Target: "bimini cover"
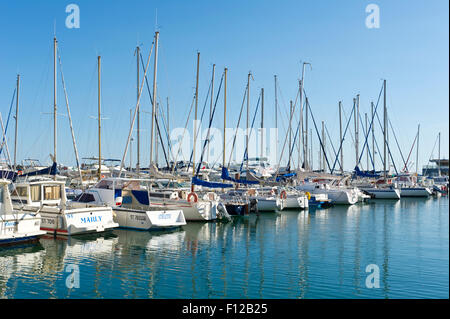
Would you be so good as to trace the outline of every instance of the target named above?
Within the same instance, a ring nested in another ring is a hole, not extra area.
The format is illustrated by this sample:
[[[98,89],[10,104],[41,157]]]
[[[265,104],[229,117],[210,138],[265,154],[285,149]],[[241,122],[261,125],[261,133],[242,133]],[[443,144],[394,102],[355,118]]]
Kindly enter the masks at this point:
[[[379,178],[380,176],[380,175],[367,172],[368,171],[361,171],[357,165],[355,168],[355,175],[357,176],[366,177],[375,178]]]
[[[225,180],[231,181],[236,183],[247,184],[258,184],[261,182],[257,181],[253,181],[245,179],[236,179],[229,176],[229,173],[227,168],[226,167],[222,167],[222,171],[221,178]]]
[[[206,187],[215,188],[230,188],[234,186],[232,184],[228,184],[213,182],[204,181],[196,177],[193,177],[192,180],[192,184]]]

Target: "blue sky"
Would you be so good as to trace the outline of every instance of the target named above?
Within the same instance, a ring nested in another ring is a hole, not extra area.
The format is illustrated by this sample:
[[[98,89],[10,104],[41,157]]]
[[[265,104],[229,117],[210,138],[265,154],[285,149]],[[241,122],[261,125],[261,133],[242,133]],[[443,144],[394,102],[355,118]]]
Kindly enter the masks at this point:
[[[211,76],[212,63],[216,64],[217,83],[224,67],[228,68],[228,122],[232,128],[236,124],[249,70],[253,74],[251,102],[254,111],[260,89],[265,88],[265,126],[274,126],[274,73],[278,76],[280,92],[279,103],[285,118],[290,99],[294,100],[301,71],[301,61],[312,62],[312,69],[306,69],[305,87],[316,121],[325,121],[336,148],[338,141],[338,101],[342,100],[347,116],[350,111],[353,97],[359,93],[361,98],[361,114],[370,110],[370,101],[376,101],[383,79],[387,79],[387,93],[388,111],[403,153],[407,157],[420,122],[419,167],[427,163],[437,136],[441,132],[441,155],[448,157],[449,64],[448,1],[171,1],[1,1],[0,6],[0,111],[5,122],[8,113],[17,73],[21,74],[18,159],[36,158],[49,163],[49,154],[53,152],[53,131],[51,114],[53,101],[52,58],[52,40],[55,27],[60,50],[80,157],[96,156],[97,152],[97,115],[97,55],[102,55],[102,113],[107,119],[102,122],[102,145],[104,157],[122,158],[129,127],[130,110],[136,102],[135,47],[140,43],[146,60],[153,38],[156,21],[160,34],[158,77],[159,99],[165,102],[168,96],[171,108],[171,127],[184,127],[185,119],[194,92],[197,50],[201,53],[199,100],[200,110],[203,105]],[[58,160],[70,166],[75,163],[67,116],[59,116],[58,121]],[[367,29],[365,7],[372,2],[380,7],[380,29]],[[67,14],[64,9],[72,2],[80,7],[80,29],[68,29],[65,25]],[[145,113],[142,117],[142,163],[149,163],[149,116]],[[344,145],[345,167],[350,170],[354,165],[354,153],[349,135]],[[66,115],[63,89],[58,77],[58,108]],[[7,134],[11,153],[14,145],[14,126],[12,122]],[[392,138],[391,146],[396,164],[400,166],[401,158]],[[150,111],[149,99],[146,93],[142,101],[143,110]],[[222,128],[222,116],[216,116],[215,126]],[[223,106],[219,104],[217,113],[221,115]],[[313,159],[317,163],[316,150]],[[415,150],[411,156],[415,160]]]

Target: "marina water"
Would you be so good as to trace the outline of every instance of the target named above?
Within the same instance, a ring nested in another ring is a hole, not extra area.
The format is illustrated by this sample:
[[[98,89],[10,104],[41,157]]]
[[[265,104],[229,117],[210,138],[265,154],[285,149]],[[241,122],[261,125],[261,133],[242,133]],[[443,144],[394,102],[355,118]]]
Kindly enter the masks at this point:
[[[180,229],[169,232],[147,232],[118,229],[103,235],[70,237],[65,239],[43,238],[37,244],[0,249],[0,298],[251,298],[449,298],[449,197],[427,199],[405,198],[396,201],[380,200],[349,206],[336,206],[325,209],[311,209],[307,211],[285,211],[233,218],[232,222],[189,223]],[[373,272],[366,269],[369,264],[379,269],[379,288],[368,288],[367,279]]]

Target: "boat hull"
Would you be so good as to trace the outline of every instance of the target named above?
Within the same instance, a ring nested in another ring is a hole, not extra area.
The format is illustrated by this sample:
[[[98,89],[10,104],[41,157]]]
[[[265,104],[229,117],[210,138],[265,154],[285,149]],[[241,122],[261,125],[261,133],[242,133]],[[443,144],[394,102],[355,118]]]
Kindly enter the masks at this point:
[[[400,199],[400,191],[397,189],[387,189],[369,188],[363,188],[363,190],[370,194],[375,199]]]
[[[433,192],[429,189],[425,187],[420,187],[412,188],[405,187],[407,188],[401,188],[400,191],[400,196],[403,197],[429,197],[432,193]]]
[[[306,196],[288,196],[288,197],[284,199],[284,205],[283,209],[307,209],[309,206],[308,200]]]
[[[47,233],[44,231],[40,230],[41,219],[39,215],[34,216],[29,214],[24,214],[18,218],[14,215],[7,215],[2,216],[2,221],[0,221],[0,246],[6,246],[18,244],[40,240],[38,239]]]
[[[142,230],[160,230],[176,228],[186,225],[186,221],[182,210],[157,210],[151,211],[130,209],[117,207],[113,209],[114,215],[114,221],[119,224],[119,227],[124,228],[128,228]]]
[[[50,234],[59,235],[75,235],[93,233],[98,233],[111,230],[118,227],[120,225],[113,221],[112,209],[108,207],[91,207],[87,208],[79,208],[59,211],[56,207],[54,212],[48,211],[49,210],[40,212],[42,218],[41,225],[41,230],[43,230]]]

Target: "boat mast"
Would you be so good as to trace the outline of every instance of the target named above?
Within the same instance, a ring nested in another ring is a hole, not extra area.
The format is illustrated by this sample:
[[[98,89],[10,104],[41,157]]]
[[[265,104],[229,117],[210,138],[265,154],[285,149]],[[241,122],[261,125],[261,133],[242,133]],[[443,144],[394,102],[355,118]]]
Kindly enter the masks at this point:
[[[275,154],[278,154],[278,118],[277,114],[278,112],[277,95],[277,75],[274,75],[275,89],[275,123],[276,135],[276,139]]]
[[[387,126],[387,119],[386,100],[386,80],[383,81],[383,86],[384,98],[383,96],[384,104],[384,130],[383,128],[384,144],[383,163],[384,179],[386,180],[387,175],[386,170],[386,142],[387,134],[386,130]]]
[[[358,151],[359,141],[359,95],[358,93],[356,98],[354,98],[354,105],[356,102],[356,107],[354,112],[354,116],[355,134],[355,156],[356,160],[355,162],[355,166],[358,166],[359,150]]]
[[[264,88],[261,88],[261,140],[260,161],[260,163],[264,154],[263,148],[264,148],[264,109]]]
[[[153,86],[152,107],[151,133],[150,148],[150,162],[149,169],[152,165],[153,161],[153,148],[154,136],[155,128],[154,130],[155,123],[156,107],[157,75],[157,69],[158,51],[158,47],[159,31],[155,31],[155,50],[154,67]]]
[[[212,112],[213,104],[214,90],[214,86],[215,68],[215,64],[213,64],[212,75],[211,88],[210,105],[209,122],[211,122]],[[207,160],[208,164],[209,164],[210,147],[210,143],[208,142]]]
[[[19,92],[20,80],[20,76],[18,73],[17,78],[17,87],[16,92],[17,90],[16,101],[16,105],[15,124],[15,134],[14,153],[14,172],[16,169],[17,163],[16,158],[17,152],[17,148],[18,128],[18,121],[19,101]]]
[[[170,159],[171,155],[173,157],[171,145],[170,138],[170,129],[169,112],[169,97],[166,98],[167,104],[167,131],[169,136],[168,147],[169,151],[168,152],[168,160],[170,166]]]
[[[305,100],[306,104],[305,105],[305,119],[304,117],[305,122],[305,126],[304,135],[305,133],[304,142],[304,169],[307,170],[309,169],[308,156],[308,116],[309,108],[308,99],[306,96]]]
[[[300,134],[299,137],[299,149],[298,147],[299,157],[298,155],[299,160],[298,167],[300,168],[301,165],[300,158],[301,147],[300,142],[304,143],[303,144],[303,154],[305,169],[306,169],[308,165],[307,162],[307,141],[305,138],[305,133],[303,125],[303,100],[304,80],[305,66],[309,64],[311,67],[311,63],[307,62],[303,62],[302,67],[302,77],[299,84],[300,90],[300,127],[301,141],[300,138]],[[306,120],[306,131],[307,129],[307,117]],[[307,137],[307,130],[306,132],[306,139]]]
[[[302,90],[303,84],[303,79],[299,81],[300,99],[300,105],[299,110],[300,114],[299,119],[299,124],[298,145],[298,162],[297,169],[299,172],[301,165],[301,149],[302,151],[301,145],[303,141],[303,147],[304,145],[303,122],[303,102],[302,98],[303,88]],[[303,71],[302,73],[302,79],[303,77]],[[303,150],[303,156],[304,154],[304,148]]]
[[[289,146],[288,150],[289,154],[288,163],[289,164],[288,166],[290,170],[291,164],[291,131],[291,123],[293,115],[293,103],[291,99],[290,102],[290,118],[289,133]]]
[[[420,128],[420,124],[418,124],[417,139],[416,157],[416,174],[418,174],[418,164],[419,148],[419,138]]]
[[[98,157],[99,155],[98,162],[98,180],[102,179],[101,178],[101,56],[98,56]]]
[[[140,109],[138,109],[137,114],[137,143],[136,147],[137,155],[136,169],[138,176],[140,172]],[[139,100],[139,96],[140,76],[140,72],[139,68],[140,60],[140,47],[138,46],[136,47],[137,65],[137,80],[136,84],[137,94],[137,100]],[[131,170],[131,166],[130,164],[130,168]],[[131,154],[131,149],[130,152]]]
[[[226,138],[226,100],[227,94],[226,96],[227,90],[227,68],[225,68],[224,71],[224,112],[223,139],[223,152],[222,167],[225,167],[225,156]]]
[[[342,103],[343,102],[339,101],[339,117],[340,135],[340,143],[342,146],[343,141],[342,136]],[[343,154],[342,147],[341,145],[340,156],[340,162],[341,174],[343,174]]]
[[[157,128],[159,127],[159,124],[158,125],[155,129],[155,164],[158,168],[159,154],[159,142],[160,132]],[[159,116],[160,108],[158,100],[156,103],[155,116],[155,122],[157,123],[161,123],[159,121]]]
[[[248,146],[249,146],[249,122],[249,110],[250,106],[249,102],[250,102],[249,98],[250,92],[250,82],[251,72],[248,73],[247,93],[247,110],[246,129],[246,148],[247,152],[246,157],[246,171],[248,172],[248,167],[249,150]],[[245,174],[248,176],[248,173]]]
[[[374,112],[374,104],[375,103],[371,102],[371,106],[372,122],[372,152],[373,170],[375,175],[375,146],[374,129],[374,125],[373,123],[375,115]]]
[[[310,160],[309,164],[310,163],[309,167],[312,172],[313,170],[313,138],[312,129],[310,129],[310,135],[309,133],[310,139]]]
[[[367,171],[369,171],[369,147],[367,147],[366,150],[366,163]],[[367,132],[368,129],[368,120],[367,113],[365,113],[365,126]]]
[[[441,175],[440,160],[441,160],[440,157],[440,150],[441,136],[441,132],[439,132],[439,133],[438,137],[439,135],[438,151],[438,174],[440,178]]]
[[[322,172],[324,173],[326,172],[326,168],[325,163],[326,162],[325,155],[325,134],[324,121],[322,121],[322,142],[323,146],[322,153]]]
[[[196,149],[197,129],[197,120],[198,100],[198,92],[199,72],[200,52],[197,52],[197,66],[196,79],[195,100],[195,108],[194,129],[194,133],[193,154],[193,162],[192,166],[193,172],[193,178],[195,175],[195,157]],[[191,190],[193,193],[194,189],[194,184],[192,184],[191,186]]]
[[[53,44],[54,58],[54,72],[53,76],[54,84],[54,95],[53,93],[54,101],[54,111],[53,115],[54,129],[54,149],[53,160],[56,164],[57,160],[57,91],[56,87],[57,83],[56,84],[57,74],[57,67],[56,63],[57,49],[57,40],[55,36],[54,38]],[[56,179],[56,174],[54,177],[55,181]]]

